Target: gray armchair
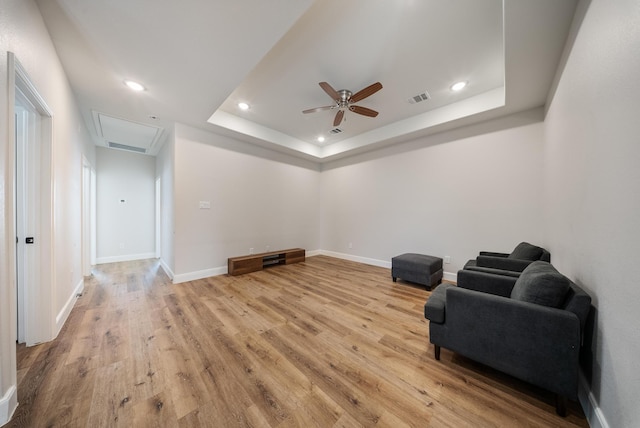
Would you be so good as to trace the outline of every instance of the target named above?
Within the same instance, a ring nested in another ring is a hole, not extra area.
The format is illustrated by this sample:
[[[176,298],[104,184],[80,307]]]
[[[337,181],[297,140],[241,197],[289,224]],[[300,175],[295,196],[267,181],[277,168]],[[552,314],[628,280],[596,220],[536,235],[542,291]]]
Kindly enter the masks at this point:
[[[584,327],[591,305],[591,298],[582,289],[558,272],[549,263],[538,261],[527,267],[518,278],[465,270],[458,271],[458,286],[443,284],[434,290],[425,305],[425,317],[429,320],[430,340],[435,346],[435,358],[439,361],[441,346],[525,381],[556,393],[556,411],[564,417],[566,410],[566,398],[576,400],[578,387],[579,356]]]
[[[463,269],[504,275],[518,277],[525,268],[534,261],[539,260],[549,262],[551,257],[549,252],[545,249],[526,242],[520,242],[511,253],[505,253],[481,251],[476,259],[469,260],[464,266]]]

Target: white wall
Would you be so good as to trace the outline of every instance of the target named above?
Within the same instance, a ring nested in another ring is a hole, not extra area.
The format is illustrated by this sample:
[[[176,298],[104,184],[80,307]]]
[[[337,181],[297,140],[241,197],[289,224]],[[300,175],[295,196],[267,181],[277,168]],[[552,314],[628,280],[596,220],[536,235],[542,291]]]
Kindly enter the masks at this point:
[[[54,276],[52,280],[52,334],[56,333],[56,318],[63,318],[67,304],[73,300],[74,289],[82,283],[81,250],[81,185],[83,152],[90,162],[95,162],[95,155],[65,75],[36,5],[30,0],[0,0],[0,88],[0,171],[0,243],[0,308],[0,423],[13,409],[6,406],[11,399],[11,391],[16,382],[15,341],[15,237],[13,229],[13,141],[7,108],[13,101],[8,100],[8,86],[7,51],[13,52],[24,67],[39,93],[53,112],[53,175],[54,221],[53,230]]]
[[[175,266],[174,255],[174,172],[175,131],[172,129],[157,157],[156,162],[156,179],[161,179],[161,229],[161,252],[160,259],[161,265],[169,277],[173,279]]]
[[[640,81],[640,8],[637,0],[593,0],[584,18],[545,121],[545,199],[546,205],[545,228],[554,263],[559,269],[587,289],[594,298],[595,326],[593,334],[585,340],[590,351],[586,363],[586,376],[593,394],[591,398],[599,416],[611,427],[637,427],[640,420],[640,372],[636,361],[640,351],[640,289],[638,285],[640,244]]]
[[[640,87],[636,76],[640,74],[640,11],[635,0],[592,0],[543,124],[531,112],[435,136],[327,165],[321,174],[313,166],[224,137],[178,125],[175,136],[158,158],[158,176],[163,177],[163,207],[173,206],[163,223],[163,259],[181,279],[222,272],[229,256],[271,248],[301,246],[384,263],[400,252],[413,251],[452,256],[454,262],[445,268],[452,273],[481,249],[508,251],[522,239],[550,248],[554,265],[593,294],[595,310],[595,329],[586,342],[591,351],[585,367],[595,413],[589,418],[612,426],[633,426],[640,418],[640,411],[636,404],[640,385],[634,358],[640,354],[639,315],[640,288],[635,283],[640,274],[640,266],[635,259],[640,249],[640,167],[640,120]],[[61,311],[81,277],[81,210],[80,201],[82,152],[95,164],[95,156],[62,69],[35,4],[30,0],[0,0],[0,64],[7,64],[7,51],[14,51],[54,113],[55,274],[53,295],[54,315]],[[11,191],[0,192],[0,310],[0,416],[16,381],[13,260]],[[0,188],[11,189],[12,141],[7,120],[7,102],[0,102]],[[0,66],[0,100],[7,100],[7,66]],[[211,210],[197,209],[200,200],[211,201]]]
[[[319,244],[319,173],[313,166],[305,167],[302,161],[277,154],[222,136],[181,125],[176,125],[175,150],[175,244],[174,249],[176,282],[226,272],[227,258],[249,253],[251,247],[256,252],[265,252],[267,245],[273,250],[295,247],[316,250]],[[210,201],[211,209],[199,209],[199,201]],[[274,158],[254,156],[252,152]]]
[[[104,263],[151,258],[155,257],[155,175],[156,159],[152,156],[105,148],[97,148],[96,156],[97,192],[97,263]]]
[[[322,173],[322,249],[388,267],[392,257],[405,252],[415,252],[451,258],[451,264],[443,266],[451,279],[467,260],[473,258],[482,250],[509,252],[522,240],[544,246],[542,216],[542,110],[533,110],[506,118],[441,134],[350,160],[328,165]]]

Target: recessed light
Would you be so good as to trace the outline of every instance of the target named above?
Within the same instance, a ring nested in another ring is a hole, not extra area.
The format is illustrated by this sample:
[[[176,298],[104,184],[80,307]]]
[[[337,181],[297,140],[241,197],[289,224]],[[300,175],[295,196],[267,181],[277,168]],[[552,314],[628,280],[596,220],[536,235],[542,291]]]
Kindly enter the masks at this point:
[[[137,82],[129,80],[125,80],[124,82],[126,86],[135,91],[144,91],[145,89],[145,87],[141,84]]]
[[[317,141],[321,143],[325,141],[325,137],[321,136],[320,135],[317,139]]]
[[[467,83],[466,81],[461,81],[452,85],[450,88],[453,91],[459,91],[466,87]]]
[[[242,110],[247,110],[249,109],[249,105],[248,104],[244,102],[240,102],[239,104],[238,102],[238,107]]]

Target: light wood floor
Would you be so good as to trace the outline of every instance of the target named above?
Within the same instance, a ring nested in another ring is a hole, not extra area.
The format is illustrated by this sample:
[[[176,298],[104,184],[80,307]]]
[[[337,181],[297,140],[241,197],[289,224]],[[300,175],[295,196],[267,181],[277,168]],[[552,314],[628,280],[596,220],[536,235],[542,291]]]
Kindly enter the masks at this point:
[[[556,416],[552,394],[499,373],[443,349],[441,361],[435,361],[428,337],[428,323],[423,316],[423,304],[430,294],[421,287],[403,282],[392,283],[389,270],[317,255],[301,263],[236,277],[220,276],[173,286],[154,260],[98,265],[56,341],[30,348],[18,346],[18,395],[20,404],[10,426],[158,427],[235,427],[348,427],[371,426],[401,427],[530,426],[588,426],[578,404],[570,402],[567,419]]]

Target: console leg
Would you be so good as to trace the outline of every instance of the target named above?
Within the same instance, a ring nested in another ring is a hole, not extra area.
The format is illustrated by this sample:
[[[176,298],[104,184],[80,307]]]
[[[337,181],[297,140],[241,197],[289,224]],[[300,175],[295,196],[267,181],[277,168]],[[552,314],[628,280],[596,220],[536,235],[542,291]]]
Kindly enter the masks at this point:
[[[397,278],[396,277],[392,277],[394,284],[396,282]]]
[[[436,360],[440,360],[440,351],[441,349],[439,345],[434,345],[434,350],[435,358]]]

